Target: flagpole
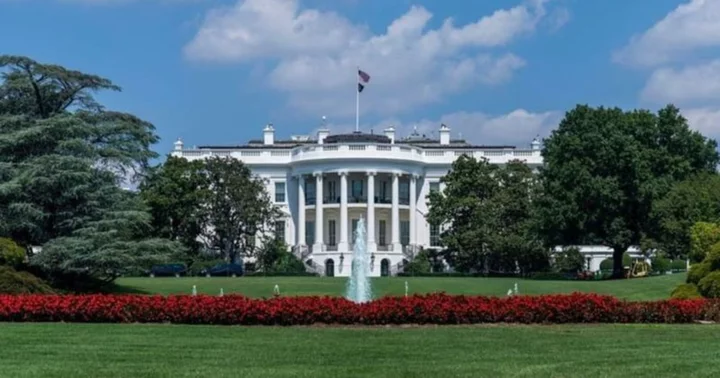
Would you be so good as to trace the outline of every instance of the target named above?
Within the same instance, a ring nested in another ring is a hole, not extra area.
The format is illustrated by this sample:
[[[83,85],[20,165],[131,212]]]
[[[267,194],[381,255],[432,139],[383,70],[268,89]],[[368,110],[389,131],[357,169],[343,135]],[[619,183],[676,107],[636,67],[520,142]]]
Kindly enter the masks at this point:
[[[355,92],[356,90],[356,124],[355,131],[359,133],[359,117],[360,99],[359,80],[358,78],[359,66],[358,66],[355,73],[356,81]]]

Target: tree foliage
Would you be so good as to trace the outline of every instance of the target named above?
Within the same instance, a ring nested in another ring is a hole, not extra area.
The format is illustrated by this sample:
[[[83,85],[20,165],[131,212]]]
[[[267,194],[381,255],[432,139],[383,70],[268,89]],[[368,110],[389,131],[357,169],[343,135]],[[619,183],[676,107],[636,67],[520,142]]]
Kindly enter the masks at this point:
[[[131,114],[107,110],[92,97],[97,92],[105,90],[117,91],[121,89],[107,79],[54,65],[42,64],[25,57],[0,56],[2,79],[0,86],[0,223],[0,234],[11,238],[23,246],[50,244],[38,261],[44,266],[57,268],[70,267],[91,272],[104,271],[109,259],[121,260],[117,243],[125,243],[125,257],[148,250],[141,237],[124,238],[128,233],[124,230],[115,230],[109,222],[113,220],[130,222],[121,227],[134,230],[146,214],[138,201],[127,201],[119,183],[126,177],[131,177],[147,168],[149,159],[157,156],[149,147],[158,141],[153,125]],[[174,246],[157,241],[153,256],[162,255]],[[92,259],[82,257],[91,253],[108,259]],[[104,277],[114,275],[112,265]],[[127,218],[112,219],[119,212]],[[105,232],[117,236],[109,238],[102,236]]]
[[[255,252],[258,237],[271,237],[275,220],[280,214],[269,195],[262,180],[253,176],[251,170],[239,160],[232,158],[213,157],[205,161],[205,170],[210,190],[206,203],[201,207],[202,217],[204,222],[201,235],[208,248],[220,250],[227,259],[234,264],[240,255],[252,256]]]
[[[640,244],[641,239],[658,235],[658,228],[650,215],[654,202],[663,198],[675,183],[702,172],[713,172],[719,160],[716,143],[689,129],[686,121],[673,105],[662,109],[656,114],[643,110],[625,112],[616,108],[592,108],[588,106],[578,106],[566,114],[559,126],[545,142],[542,152],[545,166],[541,173],[543,195],[539,201],[541,231],[549,244],[561,245],[600,244],[614,248],[614,271],[616,275],[622,274],[621,256],[629,246]]]
[[[150,210],[152,217],[152,234],[157,237],[168,238],[182,243],[188,251],[190,260],[194,260],[200,253],[203,247],[198,238],[202,232],[202,228],[205,223],[204,218],[203,207],[210,195],[209,181],[205,171],[205,163],[200,160],[191,161],[181,158],[169,156],[163,164],[151,170],[140,186],[140,195]]]
[[[652,217],[658,226],[658,231],[655,236],[660,248],[666,252],[671,258],[686,257],[691,251],[691,230],[697,222],[720,222],[720,175],[713,173],[703,173],[675,184],[666,196],[653,204]],[[702,256],[696,255],[693,260],[698,261],[702,260]]]
[[[441,236],[442,244],[446,247],[445,258],[455,269],[462,272],[481,271],[490,271],[515,272],[518,266],[523,273],[546,268],[548,263],[547,255],[539,241],[533,236],[532,227],[533,200],[537,181],[529,168],[522,162],[511,162],[503,167],[492,165],[485,159],[477,160],[464,154],[455,161],[450,171],[442,180],[446,186],[443,192],[430,193],[430,211],[428,217],[429,222],[446,226]]]

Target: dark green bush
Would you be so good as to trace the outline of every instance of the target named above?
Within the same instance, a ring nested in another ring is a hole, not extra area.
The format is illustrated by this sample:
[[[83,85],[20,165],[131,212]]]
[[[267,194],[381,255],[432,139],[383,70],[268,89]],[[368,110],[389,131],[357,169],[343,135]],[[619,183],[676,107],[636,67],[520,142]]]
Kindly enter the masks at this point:
[[[720,271],[715,271],[710,273],[700,280],[698,287],[700,293],[703,297],[710,298],[720,298]]]
[[[687,270],[687,261],[685,260],[673,260],[671,263],[671,269],[674,271],[683,271]]]
[[[613,269],[613,262],[614,262],[613,258],[610,258],[603,260],[600,265],[600,270],[606,271],[604,270],[612,271]],[[628,254],[624,254],[623,257],[623,266],[631,266],[632,264],[632,259]]]
[[[701,295],[699,291],[697,286],[693,284],[682,284],[673,290],[671,297],[673,299],[690,299],[701,298]]]
[[[555,254],[553,268],[559,272],[568,273],[577,273],[584,270],[585,264],[585,259],[577,248],[568,248]]]
[[[578,277],[574,276],[576,275],[559,272],[534,272],[527,278],[534,280],[559,280],[563,281],[568,280],[574,280]]]
[[[653,257],[651,260],[651,267],[653,272],[662,273],[664,273],[670,270],[671,270],[671,262],[669,259],[662,257]]]
[[[432,264],[431,263],[429,254],[427,250],[421,250],[417,254],[412,261],[411,261],[404,267],[404,271],[413,275],[427,274],[431,273]]]
[[[28,272],[23,271],[19,271],[7,266],[0,266],[0,293],[7,294],[51,294],[55,292],[50,286],[39,278]]]
[[[14,267],[17,267],[24,263],[26,255],[25,249],[17,245],[13,240],[6,238],[0,238],[0,265],[6,265]]]
[[[707,263],[703,262],[701,263],[697,263],[692,265],[688,273],[686,280],[687,283],[698,285],[701,279],[708,275],[711,271],[711,266]]]

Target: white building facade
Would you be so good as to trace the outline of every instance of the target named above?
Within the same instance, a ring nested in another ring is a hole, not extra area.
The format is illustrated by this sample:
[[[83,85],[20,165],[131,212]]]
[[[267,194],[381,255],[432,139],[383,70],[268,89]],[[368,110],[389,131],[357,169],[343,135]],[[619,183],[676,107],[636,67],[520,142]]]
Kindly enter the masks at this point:
[[[526,150],[510,146],[478,146],[451,137],[449,127],[442,125],[438,131],[439,138],[429,138],[416,132],[407,137],[397,138],[392,126],[380,134],[357,133],[333,135],[326,129],[319,130],[316,138],[296,135],[289,140],[276,140],[273,125],[267,125],[263,131],[263,139],[236,146],[203,146],[187,149],[179,139],[171,155],[192,160],[216,156],[236,158],[244,162],[256,175],[264,180],[271,197],[285,215],[275,224],[278,235],[311,270],[325,276],[350,276],[355,225],[364,218],[367,234],[366,244],[370,258],[372,276],[395,275],[422,248],[439,247],[440,227],[429,224],[425,218],[428,211],[427,196],[432,190],[443,190],[440,180],[450,169],[454,160],[465,154],[501,165],[513,160],[521,160],[534,169],[542,165],[539,142],[535,139]]]

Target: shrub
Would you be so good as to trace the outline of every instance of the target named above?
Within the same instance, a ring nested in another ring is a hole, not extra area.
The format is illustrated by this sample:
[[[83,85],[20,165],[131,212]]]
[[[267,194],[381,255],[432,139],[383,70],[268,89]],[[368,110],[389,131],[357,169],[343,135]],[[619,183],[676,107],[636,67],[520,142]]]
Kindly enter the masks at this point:
[[[712,246],[720,241],[720,225],[714,223],[704,222],[697,222],[691,227],[690,234],[690,251],[689,256],[692,262],[699,262],[703,260]]]
[[[690,269],[687,276],[686,281],[688,283],[698,285],[701,279],[708,275],[711,271],[710,264],[704,262],[691,265]]]
[[[683,271],[687,270],[687,261],[685,260],[673,260],[671,263],[671,269],[674,271]]]
[[[189,270],[189,274],[194,275],[200,275],[203,270],[208,269],[220,264],[226,264],[227,262],[223,259],[214,259],[210,260],[205,260],[197,261],[193,263]]]
[[[683,284],[675,288],[671,294],[671,298],[676,299],[692,299],[701,298],[701,296],[696,285],[692,284]]]
[[[708,298],[720,298],[720,271],[716,271],[710,273],[701,279],[698,284],[698,288],[700,293],[703,297]]]
[[[571,280],[577,278],[574,276],[566,273],[556,272],[534,272],[527,278],[534,280]]]
[[[614,262],[613,258],[609,258],[604,260],[603,260],[600,265],[600,269],[603,270],[613,270],[613,262]],[[632,264],[632,258],[627,254],[623,254],[623,266],[631,266]]]
[[[651,259],[651,266],[653,271],[656,272],[660,273],[664,273],[670,270],[671,268],[671,262],[669,259],[659,256],[660,257],[655,257]]]
[[[42,280],[28,272],[20,272],[5,266],[0,266],[0,293],[13,294],[49,294],[54,293],[54,290]]]
[[[306,268],[302,261],[290,252],[283,251],[273,265],[272,270],[273,273],[282,274],[295,274],[302,273],[306,272]]]
[[[574,248],[567,248],[560,252],[555,254],[554,264],[553,265],[554,269],[560,272],[567,273],[576,273],[584,270],[585,264],[585,259],[580,252],[578,248],[572,247]]]
[[[410,275],[420,275],[427,274],[431,273],[432,265],[430,260],[430,256],[428,251],[423,249],[419,251],[412,261],[405,265],[404,272]]]
[[[19,266],[24,262],[26,255],[25,249],[17,245],[13,240],[6,238],[0,238],[0,265],[7,265],[15,267]]]
[[[235,295],[218,296],[72,295],[65,296],[51,295],[0,295],[0,322],[59,322],[215,324],[232,325],[274,325],[347,324],[381,325],[390,324],[418,324],[541,323],[689,323],[716,315],[719,301],[702,299],[647,302],[626,302],[610,296],[577,293],[568,295],[492,297],[435,294],[404,297],[384,297],[368,303],[357,304],[340,297],[279,297],[267,299],[252,299]]]

